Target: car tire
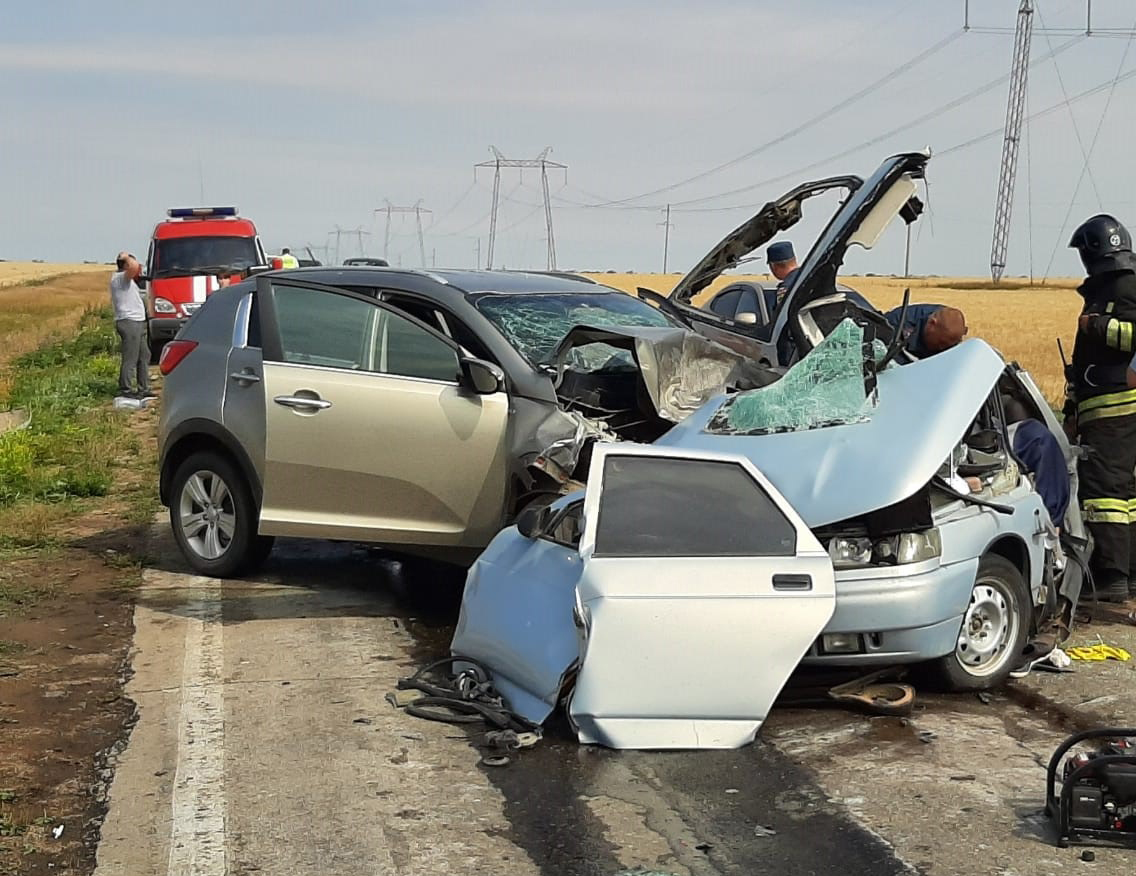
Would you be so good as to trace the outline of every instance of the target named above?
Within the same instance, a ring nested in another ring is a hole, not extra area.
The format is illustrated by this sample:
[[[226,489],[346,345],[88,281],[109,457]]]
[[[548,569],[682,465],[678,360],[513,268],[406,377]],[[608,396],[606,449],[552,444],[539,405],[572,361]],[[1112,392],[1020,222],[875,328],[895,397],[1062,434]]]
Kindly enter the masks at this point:
[[[200,574],[221,578],[234,576],[254,570],[267,559],[274,539],[257,535],[258,510],[245,478],[231,460],[221,453],[206,450],[194,453],[177,467],[171,483],[169,511],[171,526],[179,547],[192,568]]]
[[[1011,562],[1002,556],[990,554],[980,560],[975,582],[959,632],[955,650],[934,662],[931,667],[936,678],[945,689],[956,692],[968,692],[986,690],[1000,686],[1014,669],[1027,641],[1032,617],[1032,602],[1027,584],[1020,570]]]
[[[155,339],[148,340],[150,356],[150,365],[158,364],[162,352],[167,342],[163,340]]]

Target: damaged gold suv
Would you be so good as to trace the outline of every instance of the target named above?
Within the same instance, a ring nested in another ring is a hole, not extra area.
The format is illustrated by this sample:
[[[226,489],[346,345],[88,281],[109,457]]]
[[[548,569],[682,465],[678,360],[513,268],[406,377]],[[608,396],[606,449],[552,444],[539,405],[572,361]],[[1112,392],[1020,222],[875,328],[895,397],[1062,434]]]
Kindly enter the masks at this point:
[[[717,392],[769,383],[775,375],[694,332],[647,302],[577,276],[497,271],[408,271],[371,266],[266,273],[215,293],[163,352],[164,396],[160,427],[160,490],[177,542],[193,569],[222,578],[251,569],[267,556],[277,535],[369,542],[455,563],[469,563],[525,506],[555,498],[571,480],[594,437],[651,442]]]

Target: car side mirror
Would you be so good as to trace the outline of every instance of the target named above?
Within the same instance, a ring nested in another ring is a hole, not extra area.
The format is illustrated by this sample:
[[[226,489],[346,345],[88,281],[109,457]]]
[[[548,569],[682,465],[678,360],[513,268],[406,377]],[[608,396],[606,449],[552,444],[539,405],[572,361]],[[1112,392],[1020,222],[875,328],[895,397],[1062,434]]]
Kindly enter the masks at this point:
[[[549,517],[550,509],[547,505],[539,508],[528,508],[521,512],[517,520],[517,530],[524,538],[533,539],[539,537],[545,530]]]
[[[736,324],[750,325],[756,325],[758,321],[757,314],[752,312],[742,312],[737,314],[736,315],[734,320]]]
[[[461,365],[463,380],[466,386],[477,394],[491,394],[504,390],[504,374],[499,367],[489,362],[474,358],[461,358]]]

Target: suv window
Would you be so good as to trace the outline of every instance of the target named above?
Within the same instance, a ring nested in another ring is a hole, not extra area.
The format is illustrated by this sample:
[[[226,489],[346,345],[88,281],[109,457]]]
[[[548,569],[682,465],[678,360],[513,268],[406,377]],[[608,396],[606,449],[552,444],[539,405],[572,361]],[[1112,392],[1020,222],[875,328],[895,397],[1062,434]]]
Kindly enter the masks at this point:
[[[482,342],[467,325],[446,309],[417,298],[393,291],[381,290],[381,299],[393,307],[415,317],[449,337],[475,357],[499,364]]]
[[[684,557],[793,556],[796,552],[796,530],[761,486],[737,463],[708,460],[614,455],[605,459],[595,544],[596,557]]]
[[[457,354],[454,349],[422,327],[399,315],[383,310],[380,325],[379,348],[381,352],[380,371],[389,374],[454,382],[458,380],[460,368]]]
[[[353,297],[300,287],[274,286],[273,291],[285,362],[456,382],[459,372],[457,353],[447,343],[405,317]]]
[[[743,290],[734,316],[743,313],[753,313],[757,317],[758,323],[762,322],[761,312],[755,291],[748,288]]]
[[[717,315],[729,319],[733,319],[736,311],[737,303],[741,294],[741,289],[734,289],[725,292],[714,298],[710,304],[710,310]]]

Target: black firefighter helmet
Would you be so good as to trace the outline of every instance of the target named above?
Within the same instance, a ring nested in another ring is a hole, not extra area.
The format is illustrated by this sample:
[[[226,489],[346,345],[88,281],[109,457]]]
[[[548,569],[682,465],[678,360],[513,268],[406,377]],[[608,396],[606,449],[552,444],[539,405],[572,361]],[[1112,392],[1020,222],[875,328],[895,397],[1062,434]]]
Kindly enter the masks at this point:
[[[1133,263],[1131,235],[1120,221],[1108,214],[1098,214],[1088,219],[1075,230],[1068,245],[1078,250],[1086,270],[1091,274],[1123,267],[1130,267]]]

